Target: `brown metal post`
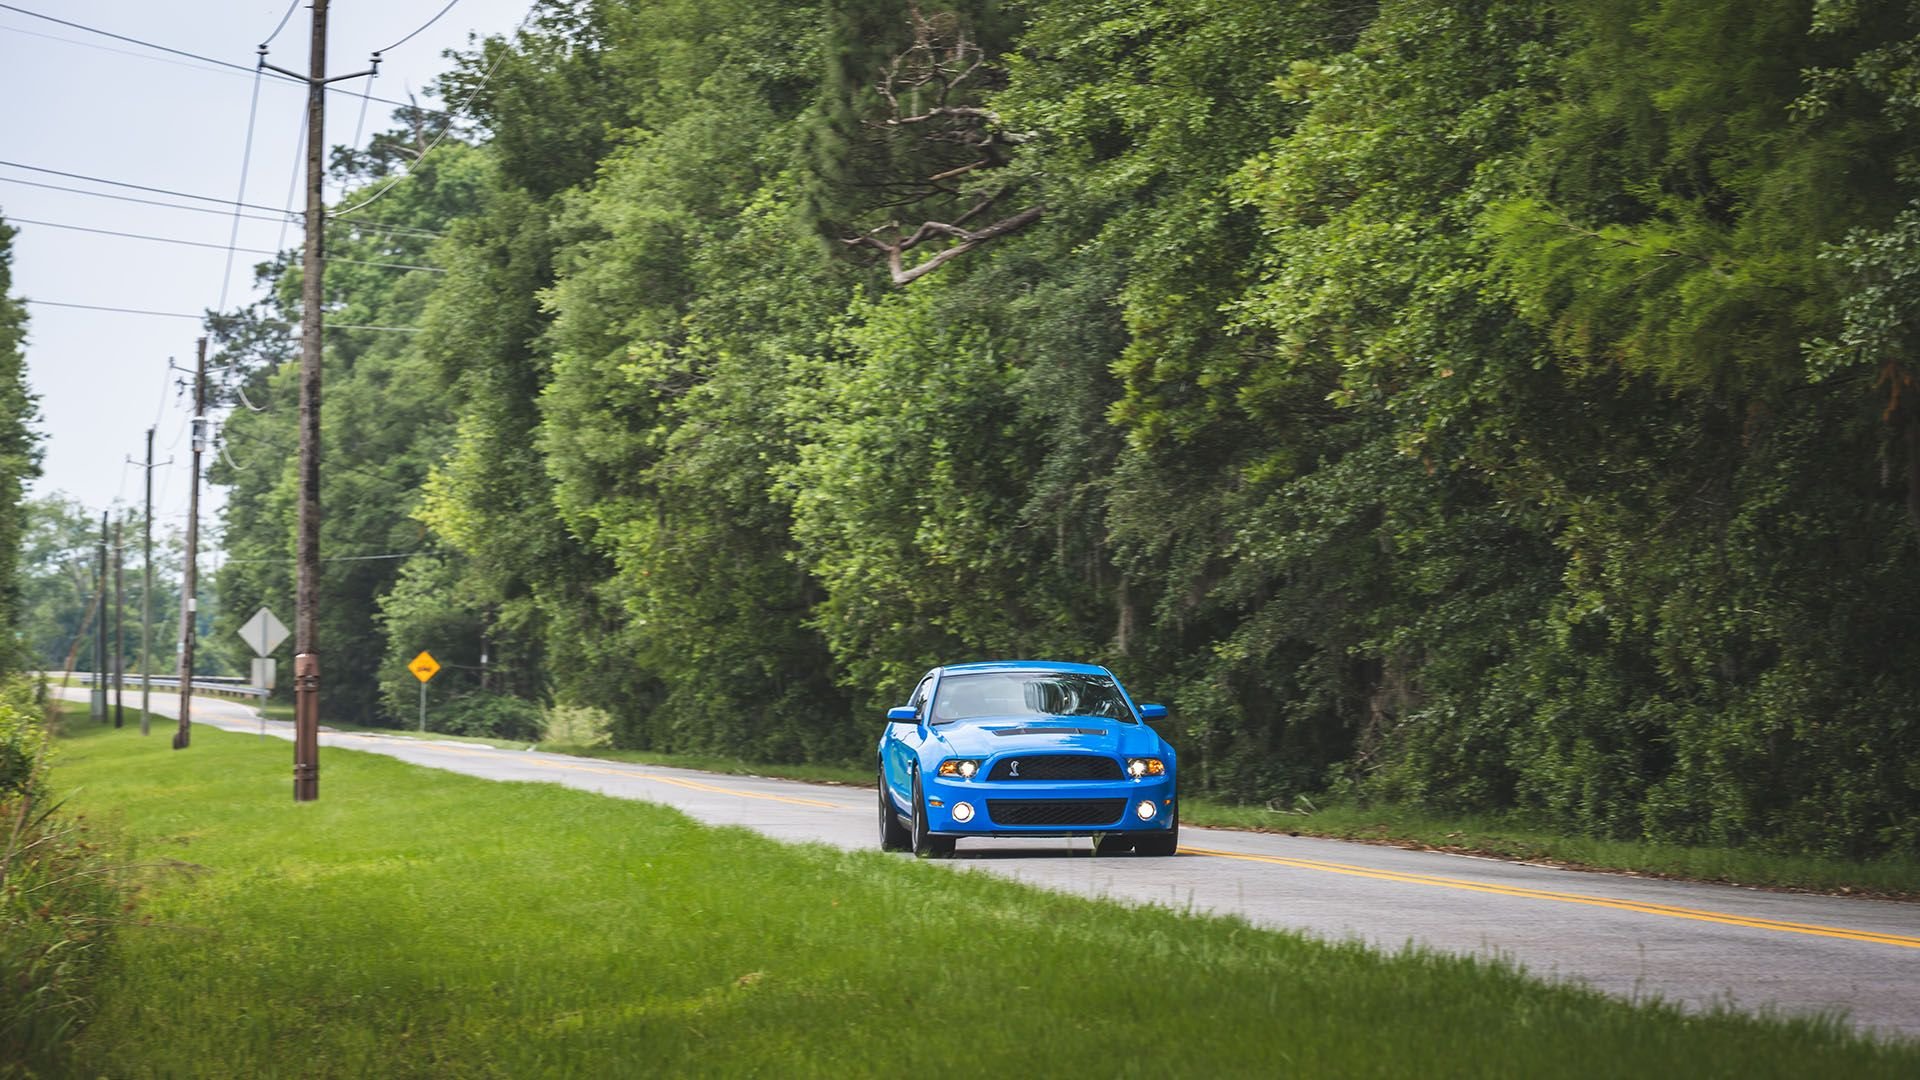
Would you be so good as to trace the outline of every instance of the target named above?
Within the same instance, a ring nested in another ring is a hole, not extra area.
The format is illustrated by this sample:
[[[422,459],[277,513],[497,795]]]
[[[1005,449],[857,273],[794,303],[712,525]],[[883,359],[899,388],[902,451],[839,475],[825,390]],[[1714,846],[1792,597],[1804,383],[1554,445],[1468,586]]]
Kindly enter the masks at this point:
[[[296,802],[314,801],[319,795],[318,735],[320,674],[317,635],[320,520],[320,423],[322,376],[323,285],[325,220],[323,183],[324,109],[327,0],[313,0],[307,130],[307,195],[303,267],[297,532],[296,553],[294,798]]]
[[[195,413],[193,425],[189,504],[182,599],[179,676],[179,723],[171,746],[177,750],[190,746],[190,726],[197,612],[197,558],[200,461],[207,442],[205,414],[206,404],[206,337],[198,339],[195,381]]]

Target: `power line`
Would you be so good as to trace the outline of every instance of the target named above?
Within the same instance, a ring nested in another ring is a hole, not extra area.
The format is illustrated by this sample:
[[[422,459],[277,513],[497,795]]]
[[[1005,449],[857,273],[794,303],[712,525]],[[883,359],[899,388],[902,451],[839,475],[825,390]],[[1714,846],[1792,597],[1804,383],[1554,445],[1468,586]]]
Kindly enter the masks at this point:
[[[263,47],[270,44],[286,26],[292,14],[301,0],[291,0],[287,9],[274,29],[261,43]]]
[[[46,183],[12,177],[0,176],[0,183],[5,183],[170,209],[227,216],[228,211],[218,207],[202,207]],[[404,226],[396,226],[375,222],[356,221],[339,222],[342,227],[395,234],[403,237],[420,239],[439,238],[440,234],[430,233]],[[286,222],[287,216],[278,211],[270,214],[242,213],[237,215],[248,220],[279,223]]]
[[[0,26],[0,30],[62,43],[77,47],[141,59],[150,62],[167,64],[193,70],[208,71],[227,76],[227,71],[200,63],[168,58],[69,37],[32,30],[16,26]]]
[[[198,321],[205,318],[204,314],[190,314],[111,306],[54,301],[31,298],[23,298],[23,302],[32,305],[162,317],[192,319]]]
[[[387,555],[333,555],[327,559],[320,559],[325,563],[370,563],[379,559],[410,559],[416,555],[437,555],[441,552],[394,552]],[[277,563],[283,559],[227,559],[227,563]]]
[[[0,3],[0,10],[4,10],[165,53],[245,73],[254,72],[254,68],[194,53],[44,14],[10,4]],[[382,98],[372,98],[400,108],[420,108],[419,106]],[[273,73],[280,81],[295,82],[305,81]],[[442,110],[422,109],[422,111],[438,115],[449,115]],[[335,93],[351,93],[333,88],[325,88]]]
[[[510,50],[502,48],[479,82],[469,93],[459,107],[458,112],[464,112],[484,89]],[[331,215],[336,217],[362,209],[380,199],[405,177],[397,176],[363,200],[347,207],[334,210]],[[421,160],[441,143],[452,130],[452,124],[448,123],[423,149],[415,161]],[[529,7],[513,31],[517,35],[522,32],[534,13],[534,5]]]
[[[450,0],[442,9],[423,24],[407,35],[392,44],[374,52],[375,57],[399,47],[431,26],[458,4],[460,0]]]
[[[334,322],[325,322],[322,326],[326,329],[377,331],[408,333],[418,333],[423,332],[423,328],[413,327],[397,327],[373,325],[345,324]]]
[[[240,247],[176,238],[164,237],[26,218],[14,217],[7,219],[12,223],[42,226],[109,236],[223,251],[275,256],[283,253],[278,251]],[[447,273],[443,268],[362,260],[326,255],[326,261],[379,268],[437,273]]]
[[[138,309],[125,307],[44,300],[31,298],[20,298],[21,302],[34,305],[160,317],[202,320],[206,317],[204,313],[195,314]],[[424,328],[333,323],[322,324],[328,329],[375,331],[406,333],[422,333]]]
[[[231,279],[231,273],[241,219],[242,205],[244,198],[249,170],[261,80],[260,69],[256,69],[246,129],[238,189],[233,204],[233,214],[227,250],[227,256],[221,281],[220,298],[215,310],[225,310]]]
[[[300,124],[294,144],[295,156],[290,172],[285,204],[283,222],[294,221],[294,206],[296,189],[304,156],[304,149],[306,141],[306,129],[309,119],[307,110],[302,110]],[[286,227],[283,223],[278,242],[278,246],[284,249],[286,245]],[[304,210],[298,217],[304,223]]]
[[[360,145],[371,87],[377,76],[377,68],[366,72],[366,81],[361,95],[362,99],[353,136],[349,145],[356,148]]]
[[[328,463],[330,469],[353,473],[379,482],[403,491],[411,492],[418,489],[418,484],[412,484],[348,463],[335,460]],[[249,442],[255,451],[264,450],[269,453],[285,455],[291,451],[281,441],[271,436],[250,431],[237,432],[243,441]],[[231,427],[223,428],[223,436],[231,440],[236,433]],[[411,554],[426,554],[421,551],[394,556],[374,556],[362,558],[406,557]],[[259,561],[278,561],[274,560],[254,560]]]
[[[290,209],[243,202],[237,203],[221,197],[199,194],[105,178],[0,159],[0,165],[24,170],[111,186],[218,204],[219,208],[210,212],[226,214],[226,207],[238,205],[244,208],[269,212],[275,216],[261,220],[301,221],[305,216]],[[135,202],[147,202],[153,205],[168,206],[173,204],[159,203],[101,192],[93,192],[1,176],[1,181]],[[345,224],[437,239],[442,238],[444,234],[420,228],[354,220]],[[202,208],[174,206],[179,209],[198,209]]]
[[[24,170],[135,190],[219,204],[223,207],[230,205],[230,200],[219,197],[198,194],[110,179],[27,164],[9,160],[0,159],[0,165]],[[272,211],[276,213],[283,213],[279,208],[257,204],[241,204],[247,208]]]

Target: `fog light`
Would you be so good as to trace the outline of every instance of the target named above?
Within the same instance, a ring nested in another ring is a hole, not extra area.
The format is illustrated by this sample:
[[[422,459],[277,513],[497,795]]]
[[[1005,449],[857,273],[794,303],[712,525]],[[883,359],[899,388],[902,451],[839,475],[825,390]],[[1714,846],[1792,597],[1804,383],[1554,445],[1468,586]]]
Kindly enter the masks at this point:
[[[1136,808],[1136,814],[1143,821],[1152,819],[1156,811],[1154,804],[1151,800],[1144,800],[1139,802]]]
[[[974,810],[968,802],[957,802],[952,808],[952,815],[955,821],[963,824],[969,822],[974,815]]]

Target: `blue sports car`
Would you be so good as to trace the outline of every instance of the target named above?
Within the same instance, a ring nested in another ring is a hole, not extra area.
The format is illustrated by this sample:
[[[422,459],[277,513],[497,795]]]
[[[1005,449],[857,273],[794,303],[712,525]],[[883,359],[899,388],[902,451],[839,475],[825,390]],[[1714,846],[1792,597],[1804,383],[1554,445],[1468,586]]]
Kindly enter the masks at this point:
[[[1172,855],[1177,847],[1176,761],[1173,748],[1145,723],[1168,715],[1164,705],[1135,705],[1114,675],[1103,667],[1075,663],[1004,661],[945,666],[929,671],[919,683],[908,704],[890,709],[879,745],[879,830],[883,850],[911,849],[917,855],[947,854],[961,837],[1093,836],[1101,853],[1132,850],[1145,855]]]

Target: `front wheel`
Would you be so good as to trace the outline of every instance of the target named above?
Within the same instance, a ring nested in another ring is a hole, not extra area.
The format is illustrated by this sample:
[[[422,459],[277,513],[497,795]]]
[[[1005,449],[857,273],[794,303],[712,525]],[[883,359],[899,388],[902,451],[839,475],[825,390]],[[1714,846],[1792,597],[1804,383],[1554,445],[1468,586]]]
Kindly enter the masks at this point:
[[[927,819],[925,800],[917,770],[913,776],[912,795],[912,815],[911,844],[913,853],[920,858],[949,854],[954,850],[955,842],[952,838],[931,836]]]
[[[879,820],[880,846],[883,851],[900,851],[908,849],[912,839],[908,829],[900,823],[899,818],[894,809],[883,770],[879,778]]]
[[[1135,849],[1139,855],[1163,857],[1175,855],[1178,847],[1179,829],[1178,807],[1176,806],[1172,826],[1163,833],[1152,833],[1138,836],[1134,843]]]

